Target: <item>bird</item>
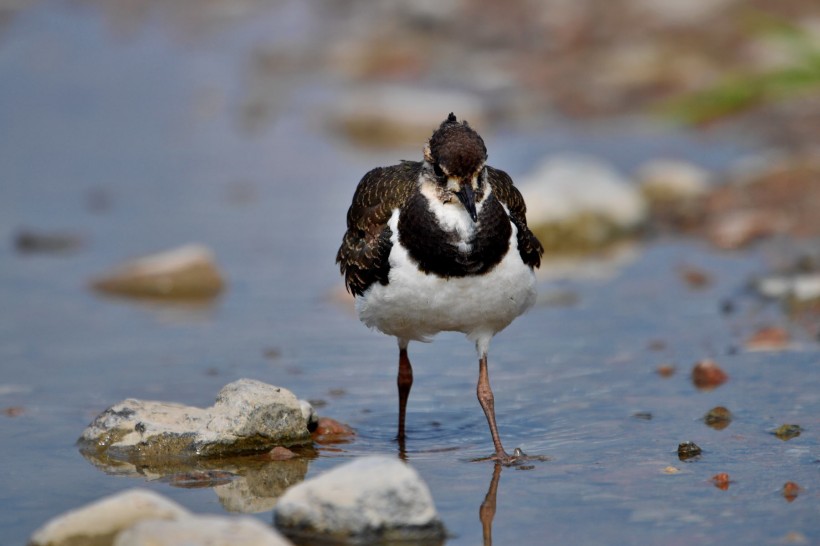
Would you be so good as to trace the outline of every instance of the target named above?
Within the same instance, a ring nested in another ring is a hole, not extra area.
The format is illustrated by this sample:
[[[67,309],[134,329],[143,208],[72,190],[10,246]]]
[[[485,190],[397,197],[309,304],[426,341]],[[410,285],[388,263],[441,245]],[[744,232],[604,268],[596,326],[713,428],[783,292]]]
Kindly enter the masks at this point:
[[[495,416],[495,402],[488,375],[488,352],[491,338],[532,306],[536,297],[535,269],[540,266],[544,248],[527,225],[525,201],[508,174],[487,164],[487,148],[481,136],[465,121],[450,113],[424,145],[422,161],[401,160],[399,164],[375,168],[366,173],[358,184],[346,217],[347,228],[336,258],[347,289],[354,296],[358,316],[365,325],[397,338],[399,353],[397,380],[399,408],[397,440],[405,442],[406,405],[413,382],[413,369],[407,353],[410,341],[426,342],[441,331],[461,332],[476,345],[479,367],[476,395],[487,420],[495,452],[489,459],[509,466],[527,457],[518,449],[509,455],[502,445]]]

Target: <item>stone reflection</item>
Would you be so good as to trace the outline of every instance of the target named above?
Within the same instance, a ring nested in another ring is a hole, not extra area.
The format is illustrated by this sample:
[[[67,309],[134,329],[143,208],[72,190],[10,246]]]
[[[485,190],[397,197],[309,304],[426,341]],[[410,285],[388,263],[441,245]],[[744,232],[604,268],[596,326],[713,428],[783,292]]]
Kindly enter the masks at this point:
[[[192,488],[212,487],[223,507],[229,512],[248,513],[258,513],[271,510],[286,489],[303,480],[309,467],[309,461],[317,455],[312,448],[299,449],[296,458],[283,461],[271,461],[263,455],[214,460],[170,461],[165,464],[153,464],[141,465],[105,457],[98,457],[93,452],[81,451],[84,457],[93,465],[105,473],[118,476],[137,477],[152,481],[161,481],[175,487]]]

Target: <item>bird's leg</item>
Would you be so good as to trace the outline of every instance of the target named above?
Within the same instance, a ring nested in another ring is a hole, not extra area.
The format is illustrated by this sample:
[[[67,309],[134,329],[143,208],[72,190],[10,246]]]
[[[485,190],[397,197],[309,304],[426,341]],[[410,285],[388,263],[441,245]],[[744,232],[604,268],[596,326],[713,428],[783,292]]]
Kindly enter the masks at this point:
[[[495,454],[493,458],[504,464],[511,464],[517,459],[508,455],[505,451],[501,442],[499,435],[495,417],[494,404],[494,397],[490,385],[488,373],[487,358],[487,353],[482,351],[479,361],[479,375],[477,387],[477,396],[487,419],[495,449]]]
[[[407,402],[413,381],[412,367],[407,354],[406,344],[400,344],[399,366],[398,369],[397,379],[399,406],[398,431],[397,438],[399,442],[403,442],[405,438],[405,419]]]

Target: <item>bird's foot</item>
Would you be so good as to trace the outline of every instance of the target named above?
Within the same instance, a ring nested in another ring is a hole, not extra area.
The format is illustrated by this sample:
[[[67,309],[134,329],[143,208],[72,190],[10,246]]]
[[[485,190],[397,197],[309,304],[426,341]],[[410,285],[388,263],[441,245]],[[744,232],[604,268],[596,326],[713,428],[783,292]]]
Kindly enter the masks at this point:
[[[546,461],[550,461],[549,457],[538,455],[527,455],[519,448],[515,448],[512,455],[508,454],[503,450],[492,455],[493,456],[476,459],[476,461],[485,461],[489,460],[505,466],[520,466],[527,462]]]

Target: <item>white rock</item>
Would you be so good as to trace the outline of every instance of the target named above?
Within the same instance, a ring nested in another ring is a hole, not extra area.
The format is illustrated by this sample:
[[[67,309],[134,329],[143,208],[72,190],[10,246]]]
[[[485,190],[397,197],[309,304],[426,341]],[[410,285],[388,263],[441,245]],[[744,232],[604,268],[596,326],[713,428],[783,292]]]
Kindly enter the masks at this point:
[[[396,458],[381,456],[369,456],[346,463],[291,488],[281,497],[274,511],[274,523],[284,532],[311,533],[339,538],[348,537],[375,539],[429,538],[435,539],[444,537],[444,528],[437,514],[429,489],[413,469]]]
[[[292,544],[272,528],[255,519],[248,517],[209,516],[190,516],[176,520],[145,520],[118,534],[112,546],[269,546],[287,546]]]
[[[705,195],[709,188],[712,175],[708,170],[689,162],[671,159],[654,159],[643,164],[637,169],[636,180],[646,196],[679,200],[694,199]]]
[[[114,459],[124,460],[159,461],[183,457],[206,456],[221,456],[267,450],[278,445],[286,446],[310,442],[310,436],[299,400],[288,390],[253,380],[242,379],[224,386],[218,395],[214,406],[204,409],[173,403],[128,399],[105,410],[84,431],[80,439],[81,449],[92,456],[104,455]]]
[[[171,520],[189,516],[189,512],[178,504],[152,491],[143,489],[132,489],[105,498],[59,516],[48,522],[34,533],[30,539],[31,546],[91,543],[94,539],[114,535],[142,520]]]
[[[526,201],[528,222],[533,225],[566,222],[585,214],[592,214],[606,219],[621,227],[628,228],[635,227],[646,219],[647,211],[646,203],[637,188],[608,164],[596,158],[579,155],[557,155],[543,160],[530,174],[520,178],[517,184]]]
[[[790,276],[778,276],[766,277],[757,281],[757,289],[763,296],[776,299],[789,298],[793,298],[799,302],[812,301],[820,298],[820,274],[816,273],[812,274],[808,273]]]

